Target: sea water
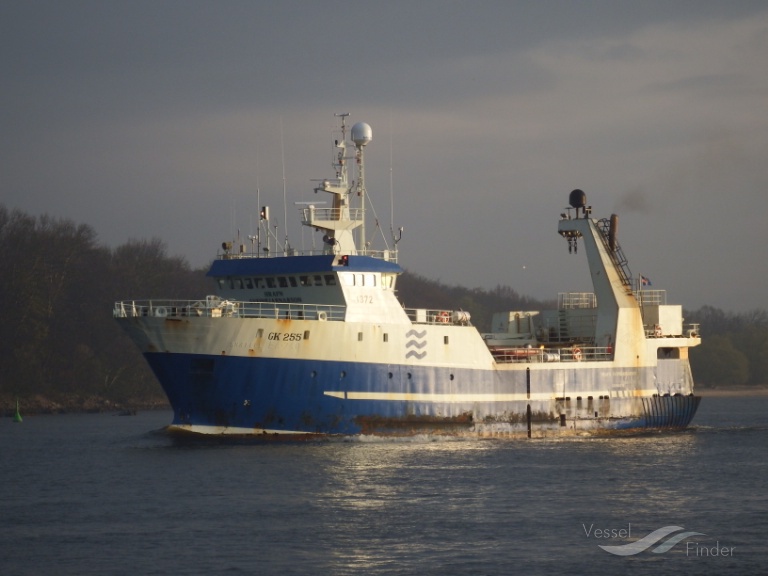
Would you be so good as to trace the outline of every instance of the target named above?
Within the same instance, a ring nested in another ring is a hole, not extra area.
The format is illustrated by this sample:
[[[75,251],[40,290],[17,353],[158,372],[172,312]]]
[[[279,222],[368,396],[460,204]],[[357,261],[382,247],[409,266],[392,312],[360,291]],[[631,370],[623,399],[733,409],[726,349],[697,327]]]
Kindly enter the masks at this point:
[[[419,438],[397,439],[350,438],[298,443],[180,441],[161,431],[171,420],[170,412],[144,412],[136,416],[90,415],[25,416],[22,424],[0,419],[1,476],[0,491],[0,574],[142,574],[340,574],[530,575],[573,574],[760,574],[768,568],[768,397],[704,399],[690,430],[676,433],[650,433],[627,437],[586,437],[534,440]]]

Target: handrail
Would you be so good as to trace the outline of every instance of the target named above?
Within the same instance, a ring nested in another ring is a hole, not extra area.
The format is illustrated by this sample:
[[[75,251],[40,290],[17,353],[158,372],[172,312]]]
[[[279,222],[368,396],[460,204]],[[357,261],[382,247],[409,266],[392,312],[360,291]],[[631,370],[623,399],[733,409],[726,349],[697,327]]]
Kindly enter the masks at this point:
[[[650,305],[666,305],[666,290],[655,290],[645,289],[641,288],[632,291],[641,306]]]
[[[597,307],[596,295],[592,292],[562,292],[558,294],[558,310],[573,309],[592,309]]]
[[[663,327],[659,324],[651,325],[644,325],[644,331],[646,338],[700,338],[700,323],[689,323],[684,325],[683,324],[682,333],[666,334]]]
[[[340,221],[342,220],[356,222],[363,220],[364,212],[361,208],[321,208],[311,206],[299,209],[302,219],[302,223],[310,225],[318,220],[333,221]]]
[[[313,256],[333,254],[335,253],[332,247],[322,247],[324,248],[301,249],[291,248],[288,250],[275,250],[259,253],[254,251],[250,252],[226,252],[218,254],[216,259],[223,260],[255,259],[274,258],[298,256]],[[361,249],[350,252],[349,255],[370,256],[370,257],[389,262],[397,263],[398,259],[398,253],[397,249],[381,249],[377,250],[369,249]]]
[[[598,361],[609,361],[613,359],[613,348],[609,346],[605,347],[577,345],[565,348],[504,347],[494,346],[488,347],[497,363],[519,363],[523,362],[532,363],[567,362]]]
[[[214,296],[209,296],[204,300],[128,300],[115,302],[113,316],[117,318],[128,317],[165,317],[169,318],[202,317],[218,318],[225,317],[258,318],[341,321],[345,318],[346,306],[337,305],[305,304],[270,302],[255,302],[224,300]]]
[[[445,325],[449,324],[458,325],[471,325],[469,312],[461,310],[425,309],[405,309],[406,314],[410,321],[414,324]]]
[[[616,240],[615,248],[611,249],[609,237],[610,233],[610,220],[607,218],[602,218],[597,223],[598,228],[601,233],[601,237],[606,248],[624,285],[628,287],[631,286],[632,275],[628,265],[628,262],[622,251],[620,244]]]

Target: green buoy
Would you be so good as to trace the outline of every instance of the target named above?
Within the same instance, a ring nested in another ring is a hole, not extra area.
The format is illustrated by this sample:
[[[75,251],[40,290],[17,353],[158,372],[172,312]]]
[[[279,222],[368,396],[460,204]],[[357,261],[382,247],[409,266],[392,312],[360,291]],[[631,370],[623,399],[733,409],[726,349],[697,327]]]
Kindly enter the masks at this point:
[[[16,410],[13,419],[14,422],[22,422],[23,420],[19,410],[18,398],[16,401]]]

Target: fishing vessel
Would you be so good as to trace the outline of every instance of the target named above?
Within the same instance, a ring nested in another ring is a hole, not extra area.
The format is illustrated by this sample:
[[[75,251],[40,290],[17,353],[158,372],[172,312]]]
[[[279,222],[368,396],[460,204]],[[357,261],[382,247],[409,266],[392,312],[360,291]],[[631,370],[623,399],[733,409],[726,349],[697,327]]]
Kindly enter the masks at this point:
[[[470,312],[459,309],[405,308],[398,299],[398,237],[378,250],[365,241],[365,149],[373,137],[370,125],[360,122],[347,129],[347,114],[342,114],[332,160],[335,178],[318,181],[313,193],[330,195],[330,206],[324,202],[298,203],[301,222],[322,237],[322,246],[303,251],[249,235],[251,246],[226,241],[209,270],[216,292],[195,300],[124,300],[116,302],[112,314],[137,345],[162,386],[174,411],[169,430],[203,434],[230,434],[296,438],[329,435],[398,435],[437,434],[528,437],[626,430],[686,428],[699,406],[688,358],[689,348],[700,344],[699,326],[684,324],[681,305],[667,304],[665,290],[650,290],[643,277],[633,278],[617,238],[618,217],[595,219],[583,191],[573,190],[556,226],[572,253],[585,252],[594,292],[559,293],[557,309],[536,311],[512,310],[494,314],[490,333],[482,333],[472,324]],[[269,208],[263,207],[260,214],[269,232]]]

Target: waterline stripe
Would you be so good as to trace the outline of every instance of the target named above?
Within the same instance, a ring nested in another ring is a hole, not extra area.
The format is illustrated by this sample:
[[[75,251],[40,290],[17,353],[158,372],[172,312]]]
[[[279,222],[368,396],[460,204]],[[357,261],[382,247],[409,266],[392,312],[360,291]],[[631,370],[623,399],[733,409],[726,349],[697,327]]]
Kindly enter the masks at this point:
[[[436,393],[409,393],[387,392],[364,392],[324,391],[324,395],[342,399],[355,400],[436,402],[448,403],[485,402],[505,402],[534,400],[539,401],[546,401],[562,397],[557,393],[548,392],[544,393],[533,393],[529,396],[525,393],[470,393],[466,394]],[[608,396],[609,392],[603,391],[597,392],[588,391],[577,393],[584,401],[589,396],[593,396],[593,400],[599,401],[598,396],[604,395]],[[633,396],[652,396],[657,390],[639,390],[634,392]],[[631,396],[613,396],[613,398],[627,398]],[[574,391],[571,397],[572,401],[576,400]]]
[[[314,434],[310,432],[300,431],[256,428],[215,426],[203,425],[175,424],[167,425],[167,430],[173,432],[183,432],[212,435],[259,435],[263,434],[270,435],[303,435]]]

